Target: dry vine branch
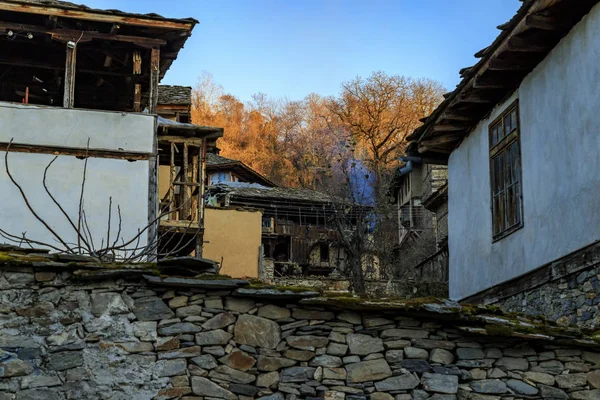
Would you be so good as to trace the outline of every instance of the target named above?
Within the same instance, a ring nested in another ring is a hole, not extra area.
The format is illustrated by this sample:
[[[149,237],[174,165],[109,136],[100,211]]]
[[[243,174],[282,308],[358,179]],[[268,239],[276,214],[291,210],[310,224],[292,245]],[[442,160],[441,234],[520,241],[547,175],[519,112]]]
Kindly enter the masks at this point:
[[[63,216],[77,236],[77,243],[71,243],[64,239],[51,227],[49,223],[36,212],[24,190],[11,173],[8,156],[13,139],[12,138],[7,147],[5,155],[5,168],[12,183],[19,191],[29,212],[50,232],[54,239],[61,246],[30,238],[25,231],[19,236],[0,228],[0,237],[20,245],[25,244],[29,246],[36,245],[49,248],[59,253],[87,255],[93,257],[99,262],[108,262],[120,261],[124,262],[143,261],[153,256],[168,257],[186,248],[197,238],[197,234],[191,234],[191,239],[183,245],[180,244],[188,234],[194,221],[190,220],[176,245],[170,250],[166,250],[174,235],[170,237],[159,251],[160,242],[162,238],[172,233],[175,228],[170,228],[160,237],[148,238],[147,244],[139,245],[143,234],[151,227],[157,227],[161,219],[182,209],[191,203],[191,198],[176,207],[171,208],[171,203],[166,205],[168,211],[162,212],[145,226],[137,229],[137,234],[127,240],[121,237],[123,220],[120,205],[117,204],[118,222],[118,228],[116,238],[111,242],[113,199],[109,197],[107,228],[106,238],[101,238],[100,248],[96,248],[92,232],[84,206],[87,170],[89,139],[87,145],[80,192],[79,197],[77,225],[62,205],[51,192],[47,183],[48,171],[59,156],[54,157],[44,169],[42,184],[47,195]]]

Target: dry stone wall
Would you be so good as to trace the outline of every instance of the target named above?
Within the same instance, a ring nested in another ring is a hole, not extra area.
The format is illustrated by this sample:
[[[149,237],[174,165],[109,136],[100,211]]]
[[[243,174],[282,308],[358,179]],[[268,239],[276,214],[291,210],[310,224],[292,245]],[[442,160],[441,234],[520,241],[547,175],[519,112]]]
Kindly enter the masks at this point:
[[[421,399],[442,400],[465,399],[481,400],[542,398],[549,399],[600,399],[600,353],[587,348],[565,347],[542,341],[468,335],[459,330],[452,320],[409,317],[398,311],[360,313],[325,307],[311,307],[272,292],[270,299],[233,296],[231,290],[184,287],[151,286],[145,279],[114,279],[80,282],[72,280],[71,272],[54,272],[22,267],[16,268],[0,267],[0,400],[115,399],[164,399],[287,400],[324,398],[328,400],[398,400]],[[247,296],[257,295],[251,290],[245,290]]]
[[[507,310],[526,313],[533,315],[544,315],[563,326],[576,325],[581,327],[592,328],[600,326],[600,267],[597,266],[547,283],[534,289],[519,293],[502,300],[496,303]]]

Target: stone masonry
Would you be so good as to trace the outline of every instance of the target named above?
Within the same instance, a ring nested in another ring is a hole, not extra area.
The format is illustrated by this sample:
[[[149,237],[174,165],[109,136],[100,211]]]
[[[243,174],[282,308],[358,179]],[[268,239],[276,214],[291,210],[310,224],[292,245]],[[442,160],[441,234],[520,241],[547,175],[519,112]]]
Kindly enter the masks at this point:
[[[406,305],[385,303],[360,312],[344,309],[344,298],[331,304],[324,298],[303,299],[303,292],[254,289],[234,279],[231,283],[245,288],[228,287],[226,282],[152,275],[143,277],[126,269],[84,275],[46,263],[29,266],[0,265],[0,400],[135,399],[315,400],[399,400],[420,399],[443,400],[465,399],[482,400],[542,398],[546,399],[600,399],[600,352],[594,340],[580,337],[564,342],[564,330],[553,336],[534,333],[529,334],[489,328],[500,321],[529,329],[532,325],[520,320],[512,322],[497,316],[481,315],[476,320],[487,325],[468,324],[474,310],[449,302]],[[352,300],[346,308],[359,308],[364,306]]]
[[[600,297],[597,293],[600,293],[600,267],[594,267],[545,284],[537,288],[514,295],[496,303],[506,310],[526,313],[532,315],[540,315],[545,316],[562,326],[575,325],[582,327],[592,328],[600,326]]]

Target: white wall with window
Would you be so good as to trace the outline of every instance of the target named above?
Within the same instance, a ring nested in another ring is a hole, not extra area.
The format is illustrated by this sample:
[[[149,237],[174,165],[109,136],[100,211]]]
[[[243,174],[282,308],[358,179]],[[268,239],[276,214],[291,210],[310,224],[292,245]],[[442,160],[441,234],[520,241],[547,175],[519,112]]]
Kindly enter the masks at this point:
[[[600,40],[600,7],[596,6],[553,50],[524,80],[516,92],[500,104],[480,123],[451,155],[449,161],[449,215],[450,297],[461,299],[521,275],[588,245],[600,239],[600,76]]]

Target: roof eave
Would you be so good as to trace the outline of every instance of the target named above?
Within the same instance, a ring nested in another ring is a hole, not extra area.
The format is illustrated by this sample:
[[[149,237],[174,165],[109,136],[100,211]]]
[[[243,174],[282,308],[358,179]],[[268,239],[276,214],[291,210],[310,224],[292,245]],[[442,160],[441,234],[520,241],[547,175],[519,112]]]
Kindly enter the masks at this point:
[[[565,0],[526,0],[517,13],[508,23],[498,26],[502,31],[491,45],[475,54],[482,59],[474,66],[461,70],[463,78],[454,91],[444,95],[445,99],[424,122],[425,123],[408,136],[407,140],[416,142],[419,154],[441,154],[448,156],[503,97],[516,90],[524,78],[531,72],[599,0],[583,0],[568,5]]]
[[[161,28],[171,30],[189,30],[190,32],[199,21],[193,18],[177,19],[158,16],[122,12],[115,14],[109,10],[93,9],[82,7],[78,9],[66,5],[54,4],[50,5],[38,4],[16,0],[5,0],[0,3],[0,11],[8,11],[55,16],[101,22],[116,23],[127,25]]]

